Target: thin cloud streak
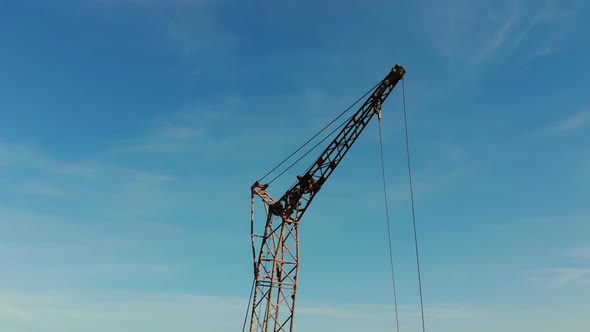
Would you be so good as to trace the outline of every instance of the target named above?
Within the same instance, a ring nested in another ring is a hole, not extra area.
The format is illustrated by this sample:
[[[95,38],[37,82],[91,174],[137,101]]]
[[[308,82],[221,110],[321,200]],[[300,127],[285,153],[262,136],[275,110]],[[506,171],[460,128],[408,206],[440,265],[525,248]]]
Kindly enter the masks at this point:
[[[422,20],[427,27],[437,51],[442,55],[454,61],[472,66],[477,66],[495,62],[498,57],[511,56],[518,52],[528,52],[529,56],[519,56],[526,60],[532,60],[538,57],[545,56],[559,51],[557,36],[561,36],[571,27],[562,23],[572,16],[571,9],[557,8],[552,0],[548,0],[538,4],[530,10],[523,11],[523,2],[500,1],[491,3],[456,1],[447,3],[445,7],[437,10],[432,8],[432,4],[428,2],[424,4],[423,12],[425,16]],[[534,41],[532,37],[539,29],[552,26],[551,42],[547,41],[547,36],[540,41]],[[531,50],[524,50],[522,46],[530,41],[537,45],[531,48],[538,50],[531,54]]]
[[[520,18],[517,8],[516,6],[511,12],[509,17],[502,24],[489,43],[484,46],[479,53],[471,62],[477,64],[490,59],[496,52],[499,49],[504,45],[509,37],[513,27]]]
[[[572,131],[581,127],[585,126],[590,123],[590,110],[586,110],[572,116],[552,126],[551,131],[559,133],[565,132]]]
[[[590,246],[588,247],[582,247],[571,250],[567,252],[567,256],[578,259],[590,259]]]
[[[15,192],[19,194],[30,196],[41,196],[57,198],[66,196],[66,192],[58,186],[45,182],[26,182],[15,187]]]
[[[590,269],[584,268],[556,268],[554,269],[546,269],[533,272],[531,276],[526,280],[533,286],[544,289],[554,289],[575,284],[586,284],[590,279]]]

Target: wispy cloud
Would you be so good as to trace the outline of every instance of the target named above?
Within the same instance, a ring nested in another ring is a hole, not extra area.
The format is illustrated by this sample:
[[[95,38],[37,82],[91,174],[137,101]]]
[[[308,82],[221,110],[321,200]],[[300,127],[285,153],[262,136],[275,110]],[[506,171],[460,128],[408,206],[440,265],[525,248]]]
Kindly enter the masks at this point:
[[[136,331],[155,332],[172,330],[176,332],[186,332],[198,330],[235,331],[241,328],[247,303],[247,298],[190,294],[115,292],[0,292],[0,327],[4,331],[60,331],[85,331],[92,332],[115,331]],[[427,306],[427,313],[437,312],[426,316],[428,322],[439,324],[440,331],[487,331],[508,330],[515,326],[524,328],[533,325],[536,331],[552,331],[555,323],[548,324],[541,319],[550,313],[556,313],[556,319],[567,326],[569,331],[583,331],[572,327],[585,321],[579,318],[567,323],[568,319],[579,317],[586,307],[575,309],[577,316],[565,315],[560,309],[538,310],[532,308],[510,311],[510,307],[499,313],[478,310],[470,306],[460,308],[452,305],[448,310],[444,304],[440,310],[435,307]],[[392,307],[375,305],[343,307],[322,304],[312,307],[302,303],[298,307],[297,324],[301,327],[306,326],[321,330],[328,325],[332,330],[345,331],[358,331],[361,326],[370,326],[385,330],[392,327]],[[415,316],[403,316],[402,327],[419,321],[419,318]],[[415,315],[415,308],[401,308],[402,315],[409,311]],[[368,313],[370,317],[359,315],[355,310]]]
[[[199,1],[176,1],[173,5],[173,14],[169,15],[162,20],[165,27],[165,35],[172,50],[177,54],[178,62],[177,68],[189,77],[198,79],[200,76],[220,72],[222,66],[230,64],[234,60],[239,39],[222,24],[223,20],[219,19],[220,13],[209,5],[215,1]]]
[[[115,164],[97,160],[82,159],[82,160],[63,159],[57,158],[47,154],[33,146],[16,143],[11,143],[0,141],[0,167],[4,166],[27,167],[35,170],[40,173],[73,177],[78,177],[95,179],[103,177],[110,178],[117,176],[132,178],[137,177],[161,181],[169,181],[174,179],[171,176],[150,171],[119,166]],[[33,192],[41,193],[45,192],[47,195],[51,190],[55,195],[59,190],[54,186],[42,181],[38,182],[30,182],[25,182],[24,189]],[[96,150],[93,154],[99,153]]]
[[[309,120],[302,120],[297,113],[289,110],[299,109],[297,103],[309,102],[309,93],[305,92],[280,95],[243,96],[239,94],[227,95],[221,100],[199,101],[182,106],[175,111],[156,119],[145,129],[144,133],[121,142],[115,151],[125,153],[142,153],[147,154],[166,153],[170,154],[181,153],[200,153],[204,155],[218,155],[249,156],[261,153],[258,144],[263,144],[267,150],[279,145],[284,148],[286,143],[295,148],[297,143],[291,137],[284,135],[285,131],[296,127],[300,133],[309,128],[309,135],[301,134],[301,140],[306,139],[318,130],[317,115]],[[307,105],[306,109],[316,107],[325,101],[321,100]],[[276,112],[276,105],[285,105],[280,112]],[[328,113],[324,107],[319,113]],[[257,113],[252,113],[251,109],[258,109]],[[280,122],[282,126],[273,126]],[[320,124],[325,125],[326,121]]]
[[[63,197],[66,193],[62,189],[55,185],[45,182],[26,182],[22,184],[19,184],[15,190],[18,193],[26,195],[40,196],[53,197]]]
[[[523,57],[528,60],[547,55],[558,51],[561,44],[561,39],[567,35],[565,31],[571,31],[572,26],[564,23],[571,19],[573,6],[558,6],[553,0],[547,0],[542,2],[526,3],[519,1],[501,1],[487,2],[455,1],[445,2],[444,8],[434,9],[431,2],[425,2],[423,12],[425,16],[422,20],[430,33],[438,52],[452,60],[474,66],[492,62],[497,57],[513,56],[517,51],[530,55]],[[543,30],[543,38],[538,39],[532,38]]]
[[[560,133],[565,132],[571,131],[590,124],[590,110],[585,110],[555,124],[551,127],[551,131]]]
[[[0,167],[27,170],[26,176],[12,176],[7,184],[0,191],[16,193],[32,196],[59,199],[69,207],[65,211],[75,210],[85,208],[87,214],[95,216],[107,213],[121,216],[144,215],[164,210],[177,208],[182,199],[178,197],[171,199],[170,188],[166,189],[169,184],[175,181],[175,177],[161,171],[136,168],[123,165],[121,161],[110,161],[104,158],[73,160],[50,155],[34,147],[17,143],[0,142],[0,153],[3,157],[3,162]],[[101,209],[98,203],[109,204],[109,210]],[[38,202],[30,201],[31,207],[38,206]],[[99,155],[101,151],[92,151],[93,156]]]
[[[5,303],[0,300],[0,319],[3,321],[15,322],[32,321],[34,317],[30,313],[23,309],[17,306],[15,306],[9,303]]]
[[[470,61],[476,64],[489,59],[496,53],[496,51],[504,45],[509,37],[516,23],[519,19],[519,15],[517,7],[514,7],[510,12],[508,16],[505,21],[501,23],[497,30],[492,36],[489,42],[484,45],[480,50],[478,54]]]
[[[556,54],[554,53],[560,52],[558,48],[554,46],[547,46],[542,48],[535,51],[533,51],[529,54],[525,56],[525,60],[533,60],[551,55]]]
[[[389,319],[395,310],[394,306],[386,305],[374,305],[366,304],[348,306],[342,305],[331,305],[324,303],[320,304],[316,304],[301,302],[297,312],[302,315],[318,316],[342,319],[357,320],[378,320]],[[482,308],[474,308],[470,306],[454,304],[440,304],[428,306],[424,316],[430,319],[449,319],[481,317],[490,313]],[[413,318],[421,315],[421,311],[419,307],[411,306],[398,306],[398,312],[401,318]]]
[[[162,137],[174,140],[189,140],[200,137],[204,136],[204,131],[186,126],[178,125],[165,125],[160,130],[160,134]]]
[[[107,330],[120,330],[121,326],[131,330],[156,331],[171,329],[175,331],[194,331],[195,326],[204,329],[238,327],[246,304],[246,299],[209,296],[165,294],[150,294],[119,292],[87,293],[64,292],[34,293],[13,292],[9,293],[0,293],[0,328],[17,327],[24,331],[40,331],[41,326],[50,326],[56,330],[80,330],[96,332]]]
[[[147,130],[145,134],[139,136],[128,140],[122,143],[122,146],[115,150],[125,153],[169,153],[193,151],[205,148],[210,149],[218,148],[221,140],[212,141],[207,134],[207,130],[212,130],[213,123],[207,120],[205,114],[200,121],[192,118],[188,118],[181,113],[175,114],[166,119],[154,124],[152,128]]]
[[[23,330],[34,329],[41,324],[49,324],[57,330],[80,330],[91,331],[118,330],[122,323],[128,330],[159,331],[170,329],[177,331],[194,331],[195,327],[222,331],[238,329],[241,325],[247,302],[246,298],[219,296],[209,296],[186,294],[117,292],[51,292],[37,293],[15,292],[2,292],[0,296],[0,328],[6,324],[18,324]],[[376,305],[334,306],[323,304],[312,305],[301,303],[298,307],[298,321],[305,325],[314,322],[329,323],[339,330],[346,329],[347,324],[391,321],[393,307]],[[482,317],[485,313],[476,309],[453,306],[428,307],[428,319],[443,319],[447,321],[470,318]],[[400,313],[402,317],[415,319],[419,309],[412,307],[402,307]]]
[[[532,19],[528,21],[522,30],[521,29],[513,40],[514,46],[518,46],[526,39],[528,35],[542,24],[550,20],[554,17],[555,12],[552,7],[553,1],[551,0],[547,0],[542,3],[541,8],[536,11],[533,15]]]
[[[224,64],[228,64],[234,58],[236,46],[239,40],[226,27],[218,17],[224,14],[216,8],[217,1],[211,0],[85,0],[76,5],[84,11],[86,15],[104,17],[117,20],[121,18],[122,13],[141,16],[151,26],[156,27],[150,37],[160,48],[169,51],[175,58],[170,71],[183,74],[188,78],[197,79],[202,75],[207,74],[214,75]]]
[[[83,160],[59,160],[44,153],[34,146],[26,144],[2,141],[0,138],[0,167],[5,166],[15,166],[19,167],[26,166],[47,172],[64,175],[81,176],[93,176],[95,169],[95,165],[93,161]]]
[[[216,142],[210,142],[208,132],[214,131],[220,115],[205,108],[194,106],[195,110],[174,112],[154,121],[146,130],[144,134],[135,137],[122,142],[122,147],[115,149],[122,152],[151,153],[167,153],[194,150],[205,145]]]
[[[521,18],[516,4],[512,2],[498,2],[493,5],[478,2],[452,1],[444,4],[442,8],[434,9],[431,3],[424,3],[422,20],[430,33],[437,50],[443,55],[454,61],[473,64],[477,64],[490,59],[492,55],[502,48],[513,35],[516,24]]]
[[[590,259],[590,246],[588,247],[582,247],[573,249],[567,252],[566,255],[577,259]]]
[[[546,269],[533,272],[531,276],[528,279],[532,286],[547,289],[552,289],[574,284],[587,284],[590,280],[590,269],[580,268],[556,268],[554,269]]]

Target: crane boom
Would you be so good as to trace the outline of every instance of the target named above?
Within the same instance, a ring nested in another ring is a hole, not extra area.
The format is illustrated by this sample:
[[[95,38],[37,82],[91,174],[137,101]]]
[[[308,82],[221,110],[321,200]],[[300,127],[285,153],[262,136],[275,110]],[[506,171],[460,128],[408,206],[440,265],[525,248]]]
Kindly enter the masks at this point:
[[[257,181],[251,188],[252,198],[252,246],[254,258],[255,289],[251,313],[250,332],[287,332],[293,331],[299,263],[299,237],[298,228],[300,220],[313,199],[342,160],[374,115],[381,116],[381,106],[405,73],[405,68],[395,65],[388,74],[377,86],[374,91],[355,114],[349,118],[335,138],[303,175],[297,176],[297,181],[280,199],[275,201],[266,190],[270,184],[262,184]],[[254,200],[256,196],[263,200],[266,212],[266,222],[263,236],[254,234]],[[256,255],[256,239],[261,240],[258,255]]]

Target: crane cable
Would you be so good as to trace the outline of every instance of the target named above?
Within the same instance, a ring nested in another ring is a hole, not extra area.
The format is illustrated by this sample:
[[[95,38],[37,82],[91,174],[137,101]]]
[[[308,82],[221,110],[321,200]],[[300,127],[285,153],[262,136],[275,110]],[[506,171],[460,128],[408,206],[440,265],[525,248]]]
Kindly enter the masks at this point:
[[[256,282],[256,274],[253,279],[247,307],[244,319],[243,325],[242,332],[245,332],[245,330],[250,311],[250,307],[253,300],[253,296]],[[254,234],[254,217],[255,197],[253,191],[251,194],[251,233]],[[254,237],[252,237],[252,253],[253,257],[254,271],[256,271],[256,261],[255,252]]]
[[[415,210],[411,166],[408,129],[405,90],[405,80],[402,78],[402,89],[406,148],[408,171],[412,213],[415,249],[418,278],[421,311],[422,331],[425,332],[425,325],[423,299],[421,276],[416,225]],[[382,171],[384,187],[384,192],[389,244],[390,262],[392,277],[392,283],[394,295],[394,299],[396,323],[397,332],[399,332],[399,322],[393,258],[391,238],[391,229],[388,204],[386,185],[384,162],[382,133],[381,118],[379,118],[379,128],[381,155]],[[287,161],[324,131],[379,85],[378,83],[357,100],[307,141],[267,173],[259,180],[260,182]],[[344,124],[344,123],[335,129],[318,143],[278,175],[270,181],[271,183],[286,172],[311,152]],[[252,294],[254,289],[254,283],[253,283],[245,319],[242,331],[244,332],[252,298]]]
[[[327,139],[347,123],[348,122],[343,122],[331,132],[327,135],[304,154],[300,157],[284,170],[276,176],[270,181],[269,180],[269,184],[273,182],[285,173],[305,157],[314,150]]]
[[[242,332],[245,332],[246,325],[250,310],[250,306],[252,302],[253,292],[254,294],[255,282],[256,280],[254,279],[252,283],[251,290],[245,316],[244,319],[243,325]]]
[[[335,122],[345,114],[376,88],[381,83],[379,82],[366,92],[334,119],[326,125],[318,132],[302,145],[268,172],[264,176],[260,178],[259,182],[261,182],[283,164],[312,141]],[[342,127],[347,122],[341,124],[325,137],[302,156],[293,163],[278,175],[272,179],[269,183],[273,182],[316,148],[329,137],[334,134],[334,132]],[[242,332],[246,331],[245,330],[252,302],[256,279],[254,279],[252,285],[248,303],[243,324]]]
[[[416,221],[411,166],[408,128],[406,102],[405,91],[405,79],[402,79],[402,92],[404,119],[405,137],[407,161],[412,214],[413,227],[415,250],[418,279],[421,312],[422,332],[425,332],[425,325],[423,299],[420,265],[418,246]],[[394,300],[396,324],[397,332],[399,332],[399,322],[396,289],[394,269],[394,262],[392,249],[391,230],[391,226],[389,214],[385,172],[383,146],[381,115],[379,112],[379,133],[380,143],[381,163],[386,214],[388,235],[390,262]]]
[[[349,111],[359,102],[375,89],[381,82],[375,84],[375,85],[340,114],[330,122],[326,125],[318,132],[292,153],[282,161],[265,174],[264,176],[260,178],[259,182],[262,183],[263,180],[297,153],[329,127],[340,118]],[[285,170],[277,176],[270,182],[272,182],[282,175],[291,168],[304,157],[312,151],[321,143],[334,133],[334,131],[341,127],[341,125],[329,134],[317,144],[307,152],[300,158],[293,163]]]
[[[407,161],[409,182],[409,186],[411,198],[411,204],[413,225],[414,239],[416,260],[418,279],[420,299],[421,314],[422,326],[422,331],[425,332],[424,308],[423,303],[422,284],[421,279],[420,264],[418,246],[416,223],[412,178],[411,168],[410,153],[408,129],[407,118],[406,103],[405,90],[405,79],[402,79],[402,89],[403,103],[404,119],[405,135],[406,147]]]
[[[391,232],[390,214],[389,213],[387,193],[384,160],[383,145],[382,130],[381,119],[381,115],[379,112],[379,133],[380,145],[381,163],[383,182],[383,188],[384,194],[385,206],[387,225],[387,229],[389,248],[390,263],[391,273],[393,292],[395,313],[396,331],[399,332],[399,322],[398,311],[397,296],[395,279],[394,268],[394,263],[392,247]]]

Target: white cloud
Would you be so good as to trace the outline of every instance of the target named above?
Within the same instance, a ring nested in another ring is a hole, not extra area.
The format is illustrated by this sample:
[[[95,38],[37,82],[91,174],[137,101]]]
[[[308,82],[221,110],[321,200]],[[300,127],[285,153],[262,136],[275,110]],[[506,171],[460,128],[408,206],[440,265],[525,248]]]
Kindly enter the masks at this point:
[[[41,331],[61,331],[65,330],[80,331],[164,331],[173,330],[177,332],[200,330],[235,331],[241,327],[248,299],[228,296],[212,296],[181,294],[117,292],[69,292],[0,292],[0,330],[10,327],[17,327],[34,332]],[[297,324],[319,327],[326,323],[338,330],[350,330],[350,325],[377,324],[381,326],[389,326],[393,313],[393,307],[377,305],[356,305],[350,306],[300,303],[297,308]],[[453,305],[437,307],[427,307],[427,318],[447,321],[483,317],[483,312],[471,308]],[[400,319],[407,321],[418,321],[419,308],[415,307],[400,307]]]
[[[226,66],[232,62],[236,53],[236,49],[239,41],[234,34],[229,31],[219,18],[221,13],[208,5],[213,1],[177,1],[168,8],[174,13],[163,19],[165,30],[165,35],[172,50],[178,55],[178,67],[189,77],[198,78],[202,75],[210,74],[215,75],[215,71],[221,70],[222,66]],[[193,74],[199,72],[199,77]]]
[[[327,317],[332,318],[352,320],[372,320],[376,321],[389,320],[394,314],[395,306],[387,305],[372,305],[368,304],[348,305],[343,305],[339,304],[331,305],[324,303],[309,303],[301,302],[297,310],[298,315],[303,315]],[[425,317],[429,319],[451,319],[481,317],[490,313],[483,309],[471,306],[452,304],[439,304],[426,307],[425,313]],[[421,315],[420,307],[415,306],[398,306],[398,312],[400,319],[413,319]]]
[[[5,331],[55,332],[60,331],[117,332],[141,330],[147,332],[173,331],[177,332],[208,331],[227,332],[241,329],[248,299],[234,296],[211,296],[190,294],[116,292],[109,291],[97,292],[69,292],[0,292],[0,330]],[[511,330],[510,325],[524,326],[536,323],[544,311],[535,310],[536,307],[521,308],[516,315],[508,309],[501,311],[491,311],[472,305],[439,304],[426,306],[425,310],[427,326],[436,326],[438,331],[447,332]],[[357,331],[364,326],[384,330],[393,327],[393,307],[380,305],[332,305],[324,303],[311,304],[302,302],[297,307],[296,326],[307,331],[323,331],[327,327],[340,331]],[[401,307],[400,308],[400,325],[405,330],[413,330],[420,324],[419,307]],[[578,324],[583,317],[581,310],[563,315],[558,308],[555,319],[563,320],[565,316]],[[540,326],[536,331],[548,332],[553,329]]]
[[[62,189],[57,186],[44,182],[25,182],[25,183],[17,185],[16,192],[21,194],[37,196],[56,197],[63,197],[66,193]]]
[[[125,162],[121,157],[115,162],[98,159],[80,161],[59,159],[29,146],[20,154],[16,153],[22,145],[3,143],[1,147],[9,158],[5,158],[6,163],[2,167],[11,175],[6,177],[4,185],[0,189],[0,194],[10,195],[18,200],[18,210],[30,212],[25,220],[26,224],[41,227],[45,218],[35,213],[42,211],[55,217],[69,216],[63,223],[69,231],[76,225],[87,225],[88,220],[100,220],[104,224],[115,220],[135,221],[139,218],[145,222],[152,221],[171,211],[177,211],[183,207],[189,207],[198,211],[206,195],[202,194],[186,181],[181,183],[177,181],[177,177],[157,170],[149,170],[118,165]],[[15,223],[20,211],[7,212],[0,210],[0,222]],[[43,208],[46,203],[51,203],[51,213]],[[88,151],[93,157],[101,153],[97,151]],[[80,212],[79,218],[71,217]],[[9,229],[9,233],[14,233],[14,229]],[[22,172],[11,172],[18,169]]]
[[[529,55],[525,56],[526,61],[527,60],[532,60],[548,56],[556,53],[560,50],[556,47],[552,46],[546,46],[530,53]]]
[[[528,35],[542,24],[552,19],[555,14],[552,6],[553,0],[546,0],[542,5],[540,9],[534,14],[533,18],[529,20],[525,27],[521,30],[515,38],[514,41],[515,46],[518,46]]]
[[[159,134],[163,137],[168,139],[177,140],[190,140],[196,138],[201,137],[205,134],[203,130],[198,129],[180,125],[166,125],[161,128]]]
[[[471,61],[477,63],[487,60],[493,56],[497,50],[501,48],[509,37],[512,30],[515,24],[519,19],[518,11],[515,7],[509,14],[505,21],[501,23],[501,24],[496,32],[492,37],[489,42],[484,45],[479,52]]]
[[[211,117],[208,112],[203,112],[200,117],[194,114],[183,112],[177,112],[170,115],[168,113],[161,119],[155,121],[145,134],[122,143],[120,147],[115,150],[127,153],[131,152],[136,153],[171,153],[198,149],[210,144],[209,139],[206,134],[206,129],[211,131],[211,125],[216,121],[211,121]]]
[[[552,289],[566,286],[574,284],[581,284],[587,283],[590,279],[590,269],[584,268],[556,268],[554,269],[546,269],[533,272],[531,276],[528,279],[532,286],[547,289]]]
[[[148,331],[158,331],[171,330],[178,331],[213,330],[220,327],[224,330],[238,329],[247,302],[242,299],[205,296],[165,294],[143,294],[103,292],[99,293],[4,293],[0,293],[0,329],[17,328],[28,331],[133,331],[137,330]]]
[[[4,302],[0,300],[0,321],[30,321],[34,319],[28,312],[8,303],[4,303]]]
[[[516,51],[533,55],[523,57],[528,60],[556,52],[559,48],[563,41],[572,30],[571,22],[574,6],[557,6],[554,0],[524,4],[518,1],[457,1],[442,2],[438,8],[430,2],[424,2],[423,17],[420,21],[426,28],[438,52],[454,61],[474,65],[488,63],[498,56],[513,56]],[[532,35],[543,33],[543,37],[538,40]]]
[[[476,64],[489,59],[496,51],[503,47],[511,36],[515,25],[520,19],[518,8],[513,2],[495,2],[491,3],[481,2],[452,1],[434,5],[428,2],[424,3],[423,13],[424,17],[421,20],[430,34],[437,51],[455,61]]]
[[[569,256],[578,259],[590,259],[590,247],[581,247],[568,251],[567,254]]]
[[[81,160],[59,160],[40,151],[35,147],[31,145],[4,141],[0,140],[0,167],[4,166],[31,167],[38,170],[62,175],[81,176],[90,176],[94,175],[96,165],[93,161]]]
[[[585,126],[590,123],[590,110],[585,110],[553,125],[551,129],[554,132],[565,132],[574,130],[581,127]]]

